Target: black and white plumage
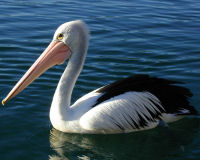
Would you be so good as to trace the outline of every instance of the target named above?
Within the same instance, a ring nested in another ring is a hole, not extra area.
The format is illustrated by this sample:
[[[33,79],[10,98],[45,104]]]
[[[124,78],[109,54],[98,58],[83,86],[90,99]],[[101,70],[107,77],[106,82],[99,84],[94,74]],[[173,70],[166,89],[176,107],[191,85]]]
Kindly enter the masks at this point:
[[[146,75],[137,75],[124,79],[120,80],[89,93],[79,99],[72,105],[70,105],[71,95],[76,81],[84,63],[88,46],[89,34],[86,24],[81,21],[72,21],[61,25],[55,32],[53,40],[47,48],[16,85],[2,102],[2,104],[12,98],[20,92],[45,71],[52,66],[56,64],[62,64],[67,59],[69,59],[68,64],[59,82],[54,95],[50,111],[50,120],[55,129],[65,132],[84,133],[120,133],[137,131],[156,127],[161,122],[167,123],[175,121],[187,115],[194,115],[198,112],[189,103],[187,99],[193,95],[188,89],[181,86],[180,82],[153,77]]]
[[[165,121],[166,123],[175,121],[181,118],[186,115],[193,115],[198,114],[194,107],[189,105],[188,98],[192,96],[192,93],[186,88],[180,86],[174,85],[180,82],[163,79],[154,77],[150,77],[147,75],[136,75],[131,77],[117,81],[109,85],[103,87],[95,91],[95,92],[100,94],[96,100],[90,111],[83,116],[83,119],[86,119],[88,123],[87,124],[84,120],[83,125],[86,128],[95,128],[99,130],[105,130],[105,132],[111,128],[111,132],[118,129],[118,132],[129,132],[153,128],[157,126],[161,120]],[[100,125],[99,119],[104,119]],[[106,118],[107,123],[104,122]]]

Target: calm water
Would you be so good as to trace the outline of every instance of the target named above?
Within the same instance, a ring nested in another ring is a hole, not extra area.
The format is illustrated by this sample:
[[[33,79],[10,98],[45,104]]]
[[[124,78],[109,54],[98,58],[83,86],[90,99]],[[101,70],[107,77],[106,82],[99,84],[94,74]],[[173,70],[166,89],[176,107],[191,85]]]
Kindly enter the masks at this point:
[[[4,98],[13,86],[45,48],[51,40],[54,32],[57,27],[64,22],[76,19],[82,19],[88,24],[91,31],[91,40],[86,62],[82,73],[79,78],[73,93],[73,102],[79,97],[99,87],[124,77],[139,73],[144,73],[185,82],[184,86],[190,88],[194,95],[190,102],[200,111],[200,17],[200,0],[178,0],[174,1],[166,0],[142,0],[128,1],[106,0],[94,2],[87,0],[83,1],[79,0],[57,0],[56,2],[52,0],[37,0],[29,2],[22,0],[18,1],[10,0],[0,1],[0,99]],[[52,128],[49,119],[49,109],[54,91],[60,76],[66,64],[52,68],[48,71],[4,107],[0,107],[0,160],[13,160],[17,159],[30,160],[44,160],[48,159],[55,160],[104,160],[102,159],[110,160],[114,159],[125,160],[144,160],[148,159],[161,160],[200,160],[200,121],[199,117],[188,117],[170,125],[168,129],[158,128],[146,131],[129,134],[109,135],[83,135],[62,133]]]

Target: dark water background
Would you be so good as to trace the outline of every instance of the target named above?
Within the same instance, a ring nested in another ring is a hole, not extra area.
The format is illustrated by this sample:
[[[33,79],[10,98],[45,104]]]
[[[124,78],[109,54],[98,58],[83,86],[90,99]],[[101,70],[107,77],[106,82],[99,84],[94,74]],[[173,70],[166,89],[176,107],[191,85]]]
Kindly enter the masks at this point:
[[[78,19],[82,19],[88,24],[91,31],[90,45],[85,66],[76,84],[73,94],[73,102],[81,96],[101,86],[122,78],[138,73],[142,73],[185,82],[184,86],[190,88],[194,95],[190,100],[193,105],[200,111],[200,0],[178,0],[174,1],[168,0],[139,0],[131,1],[105,0],[93,1],[87,0],[83,1],[79,0],[42,0],[29,1],[21,0],[17,1],[11,0],[2,0],[0,3],[0,98],[3,99],[14,85],[45,48],[51,40],[54,32],[59,25],[67,21]],[[200,160],[200,121],[199,117],[188,117],[170,125],[168,129],[158,128],[151,130],[129,134],[111,135],[83,135],[62,133],[52,128],[49,119],[49,109],[54,91],[61,74],[66,64],[52,68],[48,71],[4,107],[0,107],[0,160],[44,160],[48,159],[55,160],[110,160],[114,159],[125,160],[144,160],[148,159],[161,160]]]

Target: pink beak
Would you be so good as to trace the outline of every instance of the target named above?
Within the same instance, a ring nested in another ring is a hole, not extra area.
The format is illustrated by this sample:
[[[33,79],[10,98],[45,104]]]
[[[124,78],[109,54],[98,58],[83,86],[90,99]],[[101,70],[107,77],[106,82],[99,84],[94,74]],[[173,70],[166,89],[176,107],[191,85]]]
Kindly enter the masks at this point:
[[[57,41],[52,41],[49,45],[41,55],[29,69],[24,75],[13,88],[2,102],[3,105],[9,100],[16,96],[16,95],[22,91],[31,83],[44,72],[51,67],[57,64],[61,64],[68,58],[70,58],[71,54],[70,48],[65,44],[63,42]]]

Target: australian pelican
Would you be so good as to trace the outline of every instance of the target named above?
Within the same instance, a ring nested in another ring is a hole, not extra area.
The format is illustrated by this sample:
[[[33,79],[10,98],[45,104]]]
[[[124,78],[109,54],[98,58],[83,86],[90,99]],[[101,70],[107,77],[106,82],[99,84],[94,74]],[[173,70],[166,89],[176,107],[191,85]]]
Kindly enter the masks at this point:
[[[191,92],[186,88],[175,85],[177,81],[168,80],[161,78],[151,77],[147,75],[137,75],[120,80],[108,85],[104,86],[89,93],[77,100],[74,104],[70,106],[71,95],[76,81],[82,69],[85,59],[88,47],[89,35],[89,31],[85,23],[79,20],[62,24],[56,31],[52,41],[46,49],[14,87],[2,102],[3,105],[9,100],[15,96],[29,85],[33,81],[49,68],[57,64],[62,64],[67,59],[69,59],[68,64],[59,82],[53,98],[50,110],[50,119],[54,128],[63,132],[84,133],[120,133],[137,131],[156,127],[160,122],[167,123],[178,120],[186,115],[198,114],[193,106],[189,105],[187,98],[192,96]]]

